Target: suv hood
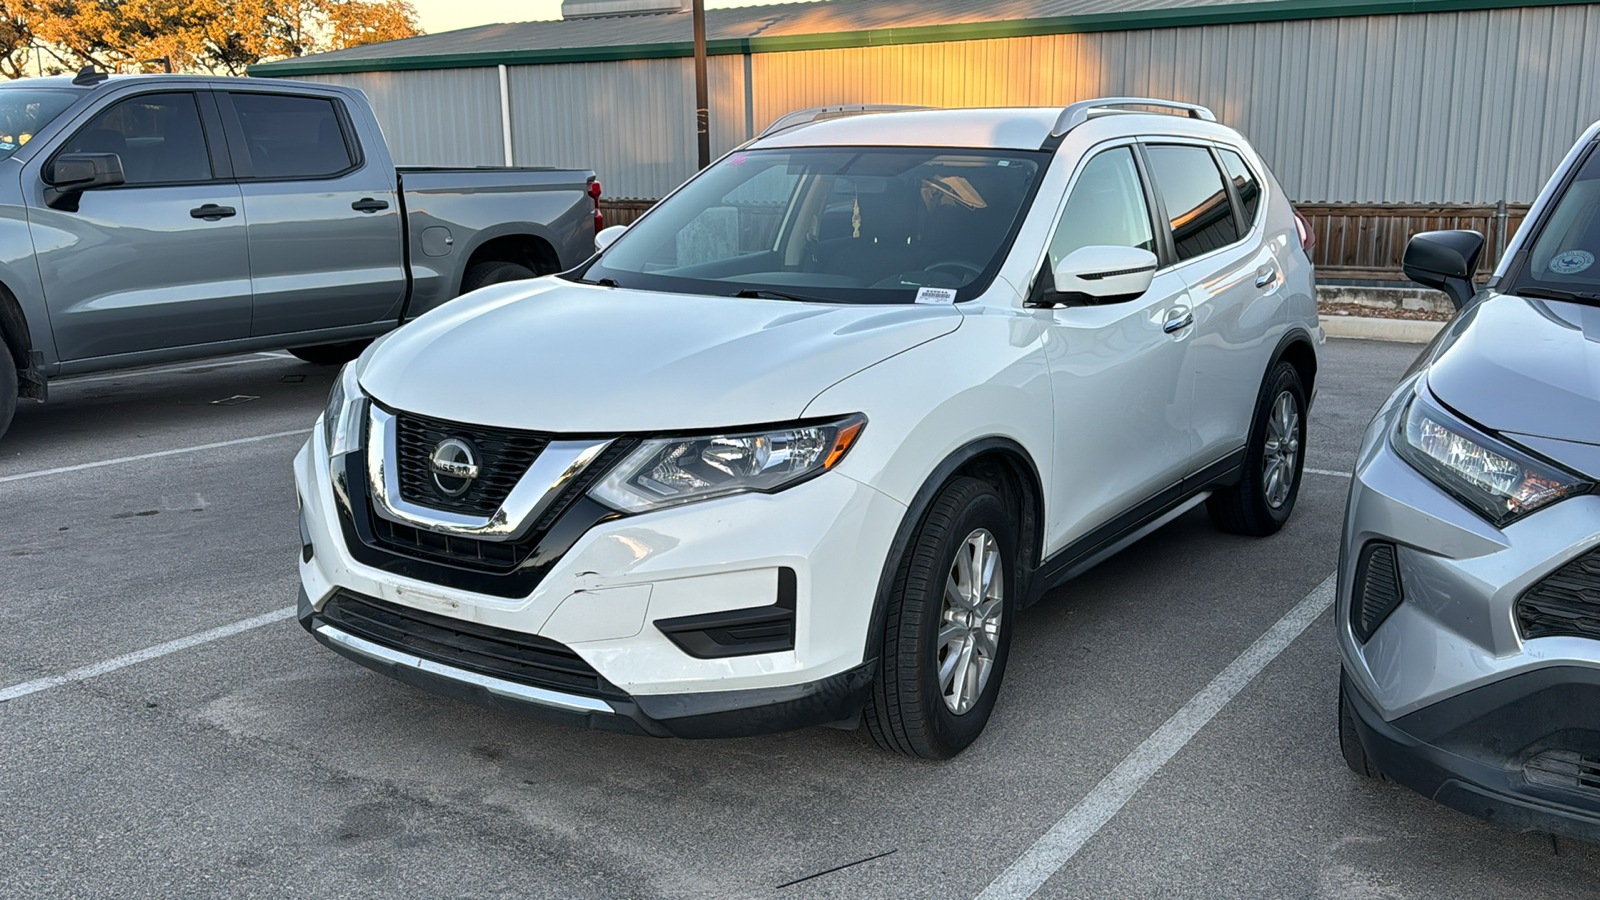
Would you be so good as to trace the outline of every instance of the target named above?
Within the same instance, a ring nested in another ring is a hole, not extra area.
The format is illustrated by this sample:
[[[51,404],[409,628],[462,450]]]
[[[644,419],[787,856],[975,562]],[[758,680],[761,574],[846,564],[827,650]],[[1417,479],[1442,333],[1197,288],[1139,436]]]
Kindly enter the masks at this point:
[[[446,304],[397,330],[368,356],[358,381],[366,392],[388,407],[443,419],[510,428],[565,433],[605,433],[710,429],[795,420],[815,396],[842,379],[915,346],[955,331],[963,317],[953,306],[851,306],[607,289],[550,278],[489,287]]]
[[[1451,326],[1435,352],[1427,377],[1430,389],[1441,400],[1466,417],[1494,431],[1600,445],[1600,308],[1574,303],[1532,299],[1511,295],[1492,295],[1469,310]]]

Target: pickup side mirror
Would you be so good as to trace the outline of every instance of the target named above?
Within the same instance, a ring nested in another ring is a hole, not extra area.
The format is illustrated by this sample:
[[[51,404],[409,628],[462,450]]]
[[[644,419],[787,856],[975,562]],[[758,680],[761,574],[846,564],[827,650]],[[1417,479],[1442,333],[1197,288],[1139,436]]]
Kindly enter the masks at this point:
[[[45,203],[52,208],[72,212],[77,212],[79,197],[83,191],[125,184],[125,176],[120,156],[115,153],[68,153],[56,157],[46,169],[45,179],[49,186],[45,191]]]
[[[1486,241],[1483,235],[1474,231],[1457,230],[1419,233],[1410,240],[1403,256],[1402,267],[1408,278],[1419,284],[1445,292],[1458,310],[1464,309],[1478,292],[1474,280]]]
[[[595,247],[597,252],[603,252],[607,249],[629,228],[625,225],[616,225],[604,229],[598,232],[595,238]]]
[[[1092,305],[1132,301],[1148,292],[1159,264],[1156,256],[1149,251],[1139,248],[1121,246],[1086,246],[1073,251],[1056,263],[1050,273],[1053,285],[1036,285],[1034,295],[1026,305],[1033,308],[1053,308],[1061,306]]]

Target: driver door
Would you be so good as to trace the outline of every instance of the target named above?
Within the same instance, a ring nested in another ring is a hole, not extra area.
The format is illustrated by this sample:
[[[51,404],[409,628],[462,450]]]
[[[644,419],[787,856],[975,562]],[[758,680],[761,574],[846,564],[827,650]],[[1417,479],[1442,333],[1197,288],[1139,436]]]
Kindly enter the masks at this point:
[[[1168,264],[1157,272],[1148,293],[1132,301],[1052,310],[1045,343],[1055,405],[1055,459],[1047,549],[1053,553],[1082,540],[1085,548],[1175,498],[1187,469],[1192,443],[1192,382],[1186,375],[1186,341],[1193,328],[1185,324],[1191,304],[1186,282]],[[1058,223],[1044,265],[1050,267],[1081,246],[1135,246],[1162,255],[1151,209],[1155,208],[1139,156],[1129,144],[1099,151],[1080,168]]]

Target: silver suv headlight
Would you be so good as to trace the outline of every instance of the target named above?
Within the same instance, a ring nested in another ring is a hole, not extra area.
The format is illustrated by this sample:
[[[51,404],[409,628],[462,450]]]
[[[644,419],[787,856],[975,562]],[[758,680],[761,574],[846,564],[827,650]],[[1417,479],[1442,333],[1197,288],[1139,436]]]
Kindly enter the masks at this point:
[[[357,364],[353,362],[345,365],[335,380],[322,417],[323,435],[329,459],[350,452],[359,446],[359,430],[362,417],[360,413],[365,398],[357,381]]]
[[[597,501],[624,512],[637,513],[746,492],[777,492],[827,471],[839,463],[860,436],[867,422],[864,416],[856,415],[820,424],[800,424],[769,430],[700,437],[649,439],[617,466],[589,492]]]
[[[1424,390],[1419,390],[1404,412],[1392,444],[1401,457],[1465,505],[1501,528],[1539,509],[1563,499],[1590,491],[1595,486],[1584,478],[1478,430],[1433,401]]]

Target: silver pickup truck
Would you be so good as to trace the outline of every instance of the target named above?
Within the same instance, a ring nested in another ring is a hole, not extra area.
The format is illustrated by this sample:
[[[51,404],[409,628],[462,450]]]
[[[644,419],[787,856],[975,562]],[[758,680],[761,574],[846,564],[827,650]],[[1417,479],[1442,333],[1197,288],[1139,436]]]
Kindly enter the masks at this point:
[[[370,339],[461,294],[485,285],[567,270],[594,253],[600,186],[590,171],[529,168],[396,168],[364,94],[341,86],[280,81],[178,76],[107,77],[87,70],[77,76],[28,79],[0,85],[0,338],[11,362],[0,356],[0,435],[8,428],[19,397],[44,401],[50,377],[245,351],[285,348],[310,362],[333,363],[352,358]]]

